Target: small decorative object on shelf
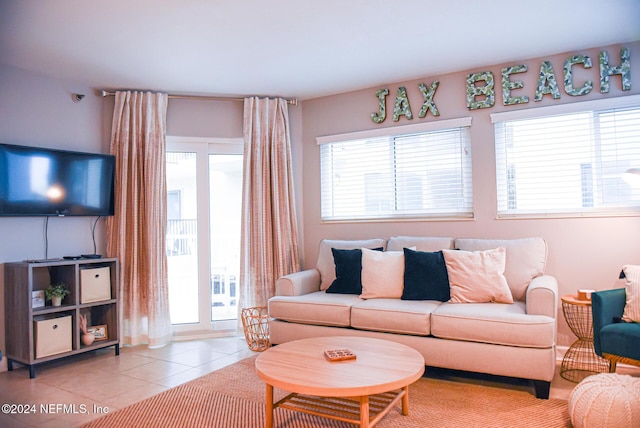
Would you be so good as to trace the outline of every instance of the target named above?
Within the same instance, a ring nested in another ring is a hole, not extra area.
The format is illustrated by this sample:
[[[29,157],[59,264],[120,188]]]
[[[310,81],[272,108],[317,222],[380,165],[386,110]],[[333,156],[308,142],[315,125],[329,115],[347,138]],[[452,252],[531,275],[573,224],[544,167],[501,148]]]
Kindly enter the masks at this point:
[[[65,283],[61,283],[57,284],[51,284],[45,291],[46,299],[52,301],[52,306],[60,306],[62,301],[64,297],[70,294],[70,292]]]
[[[35,290],[37,291],[32,291],[32,308],[37,308],[44,307],[45,305],[45,291],[43,290]]]
[[[82,333],[82,337],[81,337],[83,345],[87,346],[91,345],[95,340],[95,338],[94,334],[88,331],[86,315],[80,314],[79,317],[80,325],[80,329]]]
[[[107,325],[98,325],[96,326],[92,326],[87,328],[87,331],[92,334],[94,335],[96,341],[107,340],[108,338],[108,334]]]
[[[354,360],[356,359],[356,355],[348,349],[337,349],[333,350],[329,350],[323,352],[325,356],[329,361],[335,361]]]

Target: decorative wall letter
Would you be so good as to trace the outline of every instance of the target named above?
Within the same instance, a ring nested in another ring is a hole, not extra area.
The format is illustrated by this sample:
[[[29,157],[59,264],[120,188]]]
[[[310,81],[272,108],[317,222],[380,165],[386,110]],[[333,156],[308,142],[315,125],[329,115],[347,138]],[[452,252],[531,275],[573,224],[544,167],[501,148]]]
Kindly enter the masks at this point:
[[[490,108],[495,105],[495,85],[493,72],[485,71],[466,75],[466,97],[468,110]],[[610,92],[610,76],[621,75],[621,90],[626,91],[631,90],[631,71],[630,48],[621,48],[620,53],[620,66],[610,65],[608,52],[602,50],[599,55],[600,85],[600,92],[604,94]],[[587,72],[575,67],[577,65],[586,70],[592,68],[592,59],[587,55],[574,55],[566,58],[563,65],[563,81],[565,93],[571,96],[583,96],[591,93],[594,86],[594,81],[585,79],[581,86],[575,82],[574,70],[578,69],[578,79]],[[520,80],[516,80],[511,75],[528,72],[528,67],[525,63],[506,67],[501,69],[501,84],[503,105],[508,106],[528,103],[530,99],[528,95],[512,96],[513,91],[524,88],[525,84]],[[545,95],[550,94],[553,99],[560,99],[561,95],[551,61],[547,60],[541,62],[535,93],[534,102],[542,101]],[[418,88],[424,100],[419,113],[419,118],[424,118],[430,113],[437,118],[440,114],[434,99],[441,82],[433,81],[429,86],[423,83],[418,84]],[[413,119],[410,103],[406,87],[400,86],[397,91],[392,120],[397,123],[403,114],[409,121]],[[379,105],[378,111],[370,115],[373,122],[379,124],[386,120],[386,99],[390,92],[387,88],[376,90],[375,95],[378,99]]]
[[[515,66],[507,67],[502,69],[502,89],[503,105],[507,106],[517,104],[528,103],[529,99],[528,96],[511,97],[511,90],[523,88],[524,85],[522,81],[510,81],[510,75],[518,73],[526,72],[528,68],[526,65],[517,65]]]
[[[439,116],[440,114],[438,109],[433,100],[436,91],[439,85],[439,81],[434,81],[428,88],[423,82],[418,85],[419,89],[423,96],[424,102],[419,113],[419,118],[424,118],[430,109],[433,116]]]
[[[493,107],[495,103],[494,82],[494,77],[492,72],[488,71],[489,72],[481,72],[468,75],[466,80],[467,106],[469,110]],[[476,101],[475,97],[484,95],[486,98],[482,101]],[[487,83],[483,86],[476,86],[475,82],[485,81]]]
[[[393,121],[396,123],[401,115],[405,115],[407,119],[413,119],[412,113],[410,105],[405,87],[399,87],[394,108]]]
[[[560,98],[560,95],[554,73],[553,68],[550,61],[543,61],[540,68],[539,78],[534,100],[540,102],[545,94],[551,94],[553,99],[557,99]]]
[[[377,124],[382,123],[386,118],[386,97],[390,91],[387,89],[379,89],[375,94],[379,101],[379,111],[376,113],[372,113],[371,116],[372,121]]]
[[[587,80],[581,88],[577,89],[573,87],[573,81],[572,66],[576,64],[583,64],[584,68],[592,68],[592,62],[590,56],[581,55],[577,55],[566,59],[564,66],[564,85],[566,93],[571,96],[581,96],[590,93],[593,87],[593,83],[591,80]]]
[[[620,74],[622,79],[622,90],[627,91],[631,89],[631,77],[630,54],[628,48],[622,48],[620,52],[621,60],[621,65],[617,67],[613,67],[609,66],[609,60],[607,51],[602,51],[599,56],[600,72],[600,93],[609,93],[609,76],[616,74]]]

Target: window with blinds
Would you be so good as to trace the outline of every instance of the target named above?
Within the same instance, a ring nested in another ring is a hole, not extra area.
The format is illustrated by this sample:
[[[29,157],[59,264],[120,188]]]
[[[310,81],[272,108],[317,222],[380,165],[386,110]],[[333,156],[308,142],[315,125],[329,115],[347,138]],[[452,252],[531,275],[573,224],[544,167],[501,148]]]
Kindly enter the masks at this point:
[[[453,123],[447,120],[440,124],[417,128],[411,125],[393,128],[394,135],[381,135],[380,129],[369,132],[317,138],[320,145],[321,179],[321,215],[323,221],[348,221],[388,219],[469,218],[473,216],[470,139],[469,132],[470,118],[466,120],[454,120],[456,124],[460,123],[468,125],[444,129],[436,129]]]
[[[640,208],[640,189],[634,187],[621,178],[630,168],[640,168],[640,98],[625,96],[623,100],[574,104],[560,109],[545,108],[535,117],[517,117],[528,114],[523,110],[514,115],[500,114],[492,115],[495,131],[498,217],[525,216],[573,216],[622,215],[637,214]]]

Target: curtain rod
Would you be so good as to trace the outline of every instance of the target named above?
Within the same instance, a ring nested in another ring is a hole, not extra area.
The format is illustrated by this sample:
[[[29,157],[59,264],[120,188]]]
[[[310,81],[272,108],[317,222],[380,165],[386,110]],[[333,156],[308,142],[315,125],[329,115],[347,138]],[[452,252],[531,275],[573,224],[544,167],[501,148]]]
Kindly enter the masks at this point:
[[[207,96],[189,95],[172,94],[168,94],[168,99],[182,99],[203,100],[226,101],[244,101],[244,98],[236,97]],[[102,97],[115,96],[115,92],[109,92],[105,90],[101,90]],[[299,100],[295,99],[285,99],[289,105],[297,106]]]

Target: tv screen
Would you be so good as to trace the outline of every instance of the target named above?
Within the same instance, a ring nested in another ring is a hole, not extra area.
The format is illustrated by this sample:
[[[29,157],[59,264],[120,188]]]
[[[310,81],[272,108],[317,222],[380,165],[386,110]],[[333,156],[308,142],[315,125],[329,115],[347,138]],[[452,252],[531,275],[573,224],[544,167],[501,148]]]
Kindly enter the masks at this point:
[[[115,157],[111,155],[97,154],[4,144],[0,144],[0,216],[109,216],[114,214],[114,183]]]

